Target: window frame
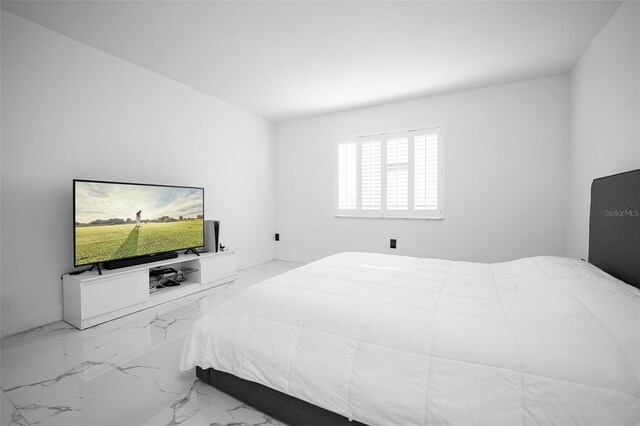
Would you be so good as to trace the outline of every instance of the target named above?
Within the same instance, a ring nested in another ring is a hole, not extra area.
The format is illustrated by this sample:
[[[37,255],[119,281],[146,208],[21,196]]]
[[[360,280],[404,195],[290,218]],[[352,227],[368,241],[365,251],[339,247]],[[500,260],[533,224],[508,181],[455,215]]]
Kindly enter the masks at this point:
[[[407,219],[424,220],[444,220],[445,216],[445,127],[443,123],[438,125],[423,126],[416,129],[380,133],[363,136],[343,137],[336,140],[334,152],[334,216],[341,218]],[[415,137],[434,133],[438,135],[438,182],[437,209],[415,209],[414,201],[415,193]],[[409,168],[408,173],[408,206],[407,210],[387,209],[387,139],[393,139],[402,137],[408,137]],[[381,209],[362,209],[362,142],[381,140]],[[356,143],[356,209],[339,209],[339,171],[338,166],[340,145],[346,143]]]

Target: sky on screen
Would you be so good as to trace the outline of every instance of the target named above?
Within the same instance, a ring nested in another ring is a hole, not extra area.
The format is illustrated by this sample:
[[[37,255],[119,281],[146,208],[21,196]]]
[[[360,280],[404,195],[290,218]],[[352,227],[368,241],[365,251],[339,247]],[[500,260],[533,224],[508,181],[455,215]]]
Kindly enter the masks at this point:
[[[203,190],[199,189],[122,184],[90,182],[76,182],[75,194],[76,222],[87,223],[99,219],[105,220],[114,218],[135,220],[136,212],[142,210],[142,219],[155,219],[163,216],[167,216],[178,219],[180,215],[190,219],[203,214]]]

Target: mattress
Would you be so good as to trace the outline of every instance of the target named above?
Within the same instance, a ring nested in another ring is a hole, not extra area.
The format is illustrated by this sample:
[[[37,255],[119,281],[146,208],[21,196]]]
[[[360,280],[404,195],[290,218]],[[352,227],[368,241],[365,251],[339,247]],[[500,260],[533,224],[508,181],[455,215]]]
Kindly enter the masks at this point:
[[[612,277],[586,262],[560,257],[532,257],[504,263],[487,264],[364,253],[340,253],[309,264],[254,285],[196,322],[183,350],[180,369],[211,367],[267,386],[368,425],[412,425],[471,424],[480,425],[555,424],[640,425],[640,291]]]

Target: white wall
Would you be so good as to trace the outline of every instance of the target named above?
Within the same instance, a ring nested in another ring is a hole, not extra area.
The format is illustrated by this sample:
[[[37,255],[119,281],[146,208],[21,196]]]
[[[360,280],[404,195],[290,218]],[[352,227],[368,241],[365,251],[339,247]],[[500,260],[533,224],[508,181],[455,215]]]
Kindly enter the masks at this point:
[[[221,241],[237,248],[240,268],[274,258],[273,236],[275,219],[274,126],[268,121],[175,82],[3,11],[2,16],[2,115],[1,228],[2,236],[1,297],[2,335],[62,319],[62,291],[60,275],[73,267],[72,226],[72,178],[80,178],[200,186],[205,187],[206,218],[222,220]]]
[[[564,229],[569,108],[568,103],[568,82],[566,76],[544,79],[418,99],[280,123],[276,125],[276,158],[277,228],[282,240],[276,244],[277,259],[307,261],[341,251],[371,251],[475,261],[503,261],[531,255],[562,255],[564,251]],[[436,123],[446,123],[446,219],[442,221],[337,218],[333,217],[336,150],[334,141],[339,137],[413,128]],[[388,249],[390,237],[398,240],[398,250]]]
[[[570,184],[567,223],[567,256],[587,259],[588,249],[588,227],[591,183],[594,178],[640,168],[640,65],[640,4],[626,1],[615,13],[570,72],[571,124],[570,153]]]

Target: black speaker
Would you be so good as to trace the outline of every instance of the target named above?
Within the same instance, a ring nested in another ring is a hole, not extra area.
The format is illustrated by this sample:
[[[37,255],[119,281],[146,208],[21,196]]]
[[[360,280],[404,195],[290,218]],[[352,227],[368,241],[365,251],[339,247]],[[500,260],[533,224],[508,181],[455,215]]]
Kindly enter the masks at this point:
[[[178,257],[178,253],[174,251],[169,252],[165,252],[135,257],[127,259],[109,261],[103,263],[103,268],[109,270],[117,269],[135,265],[154,262],[162,260],[166,260],[176,258]]]
[[[220,221],[205,220],[205,251],[212,252],[218,252],[219,242],[219,235]]]

